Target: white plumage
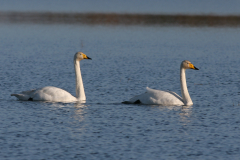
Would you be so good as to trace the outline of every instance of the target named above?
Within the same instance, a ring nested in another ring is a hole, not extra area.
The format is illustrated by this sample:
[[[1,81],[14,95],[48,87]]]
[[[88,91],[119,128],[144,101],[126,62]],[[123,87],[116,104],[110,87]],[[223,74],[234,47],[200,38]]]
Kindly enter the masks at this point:
[[[185,72],[186,69],[192,69],[199,70],[189,61],[186,60],[182,62],[180,66],[180,77],[181,89],[182,97],[177,94],[174,92],[170,91],[166,91],[151,89],[147,87],[145,93],[138,95],[132,98],[128,101],[122,102],[125,103],[131,103],[140,104],[138,103],[145,104],[149,104],[153,105],[155,104],[162,105],[166,105],[170,106],[171,105],[175,106],[188,105],[192,105],[193,103],[191,99],[187,88]]]
[[[77,52],[74,57],[74,62],[76,78],[76,97],[73,96],[68,92],[60,88],[49,86],[37,89],[30,90],[28,91],[24,91],[18,94],[11,94],[11,96],[15,96],[20,100],[42,101],[59,102],[66,102],[81,101],[85,101],[86,99],[81,74],[79,61],[83,60],[84,59],[92,59],[88,57],[83,53],[81,52]]]

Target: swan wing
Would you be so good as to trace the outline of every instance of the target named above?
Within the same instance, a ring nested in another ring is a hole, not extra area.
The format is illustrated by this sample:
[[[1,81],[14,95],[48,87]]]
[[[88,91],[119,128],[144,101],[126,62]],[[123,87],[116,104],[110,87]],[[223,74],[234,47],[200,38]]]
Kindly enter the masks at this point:
[[[132,98],[127,102],[132,103],[137,103],[148,104],[155,105],[153,104],[164,105],[184,105],[182,98],[177,94],[175,92],[169,91],[165,91],[152,89],[147,87],[145,93],[139,95]]]
[[[68,92],[62,89],[56,87],[48,86],[46,87],[45,87],[33,90],[25,91],[24,91],[19,94],[12,94],[12,96],[16,96],[19,100],[27,100],[40,101],[44,101],[61,102],[65,102],[76,101],[77,99]]]

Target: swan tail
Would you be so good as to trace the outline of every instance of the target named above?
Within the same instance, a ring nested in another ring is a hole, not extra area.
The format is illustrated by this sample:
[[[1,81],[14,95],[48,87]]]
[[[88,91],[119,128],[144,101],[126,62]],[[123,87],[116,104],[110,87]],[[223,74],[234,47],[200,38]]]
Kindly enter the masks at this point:
[[[11,96],[15,96],[16,97],[20,100],[27,101],[28,100],[32,100],[32,99],[29,95],[19,94],[11,94]]]
[[[121,103],[126,104],[132,104],[132,102],[128,101],[124,101]]]
[[[136,102],[127,101],[121,102],[124,104],[139,104],[143,103],[139,100],[134,101]]]

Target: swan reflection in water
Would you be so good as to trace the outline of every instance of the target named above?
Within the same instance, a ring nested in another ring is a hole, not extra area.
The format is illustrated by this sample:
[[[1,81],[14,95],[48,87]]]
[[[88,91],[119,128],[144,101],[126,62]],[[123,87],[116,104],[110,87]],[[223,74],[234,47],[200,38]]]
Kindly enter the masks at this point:
[[[84,119],[84,115],[88,112],[86,112],[89,105],[85,104],[87,103],[82,103],[78,102],[74,104],[74,108],[75,108],[73,116],[73,118],[79,122],[83,121]]]
[[[85,103],[80,102],[72,103],[56,103],[42,102],[48,105],[49,108],[49,105],[47,104],[50,104],[50,107],[54,108],[59,111],[59,109],[63,109],[63,111],[67,111],[69,112],[70,110],[70,116],[72,117],[79,122],[84,120],[84,115],[86,114],[87,108],[88,106],[90,106]]]
[[[192,108],[192,105],[188,106],[168,106],[156,105],[152,105],[153,107],[157,107],[162,110],[175,111],[177,111],[177,115],[178,113],[180,120],[178,120],[184,124],[182,125],[185,125],[190,122],[191,122],[192,110],[193,106]]]
[[[181,111],[179,114],[180,116],[180,121],[183,122],[183,125],[187,125],[186,124],[191,122],[192,110],[193,107],[191,106],[182,106]]]

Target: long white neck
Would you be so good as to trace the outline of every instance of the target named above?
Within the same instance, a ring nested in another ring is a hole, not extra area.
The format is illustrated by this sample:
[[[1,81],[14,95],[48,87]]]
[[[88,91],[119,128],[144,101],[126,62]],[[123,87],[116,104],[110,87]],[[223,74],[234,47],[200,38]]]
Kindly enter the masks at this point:
[[[74,64],[76,77],[76,97],[79,101],[86,100],[85,92],[84,90],[82,78],[80,68],[80,62],[76,60],[74,60]]]
[[[193,103],[190,97],[187,87],[186,81],[186,77],[185,73],[186,69],[183,68],[181,64],[180,71],[180,76],[181,90],[182,98],[185,105],[192,105]]]

